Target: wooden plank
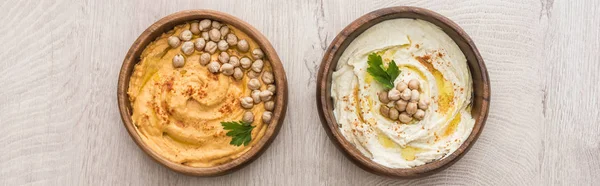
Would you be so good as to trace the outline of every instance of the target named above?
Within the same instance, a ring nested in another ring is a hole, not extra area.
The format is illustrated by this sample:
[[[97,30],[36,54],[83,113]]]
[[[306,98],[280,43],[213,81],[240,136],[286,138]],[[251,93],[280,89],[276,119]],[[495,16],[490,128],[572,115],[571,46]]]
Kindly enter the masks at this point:
[[[598,18],[600,14],[600,1],[584,1],[572,2],[556,1],[545,13],[549,18],[549,26],[544,45],[541,49],[546,50],[542,77],[545,81],[543,89],[543,111],[545,118],[542,132],[542,150],[539,154],[541,161],[542,178],[544,185],[597,185],[600,180],[600,127],[600,99],[598,95],[600,78],[600,22]]]

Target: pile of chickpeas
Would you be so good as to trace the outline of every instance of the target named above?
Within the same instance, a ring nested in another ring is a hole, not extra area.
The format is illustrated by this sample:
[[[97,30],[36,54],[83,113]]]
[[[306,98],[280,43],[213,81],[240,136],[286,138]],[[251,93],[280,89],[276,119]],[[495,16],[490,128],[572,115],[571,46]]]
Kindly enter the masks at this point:
[[[190,23],[190,28],[181,32],[178,36],[172,36],[168,37],[167,42],[171,48],[178,48],[181,44],[181,53],[174,56],[172,60],[174,68],[180,68],[184,66],[185,62],[184,55],[191,55],[196,51],[202,52],[199,61],[201,65],[206,66],[211,73],[221,73],[227,76],[231,76],[236,80],[242,80],[246,71],[250,79],[247,83],[247,87],[252,90],[251,95],[240,98],[241,107],[247,110],[242,117],[242,121],[249,123],[254,122],[254,113],[248,110],[261,102],[264,102],[264,107],[266,111],[262,114],[262,119],[264,123],[270,123],[275,105],[273,97],[276,91],[274,76],[271,71],[263,70],[264,63],[263,58],[266,56],[260,48],[256,48],[251,51],[251,57],[241,56],[241,57],[230,55],[227,50],[234,47],[241,53],[247,53],[251,48],[245,39],[238,40],[238,38],[227,25],[213,20],[205,19],[200,21],[195,21]],[[211,55],[218,54],[217,61],[211,61]],[[261,82],[259,77],[266,86],[266,90],[260,90],[261,86]],[[201,36],[192,41],[193,35]]]
[[[383,91],[378,93],[378,97],[381,103],[383,103],[380,108],[380,112],[383,116],[393,120],[397,120],[402,123],[406,124],[410,122],[414,119],[418,120],[422,120],[425,116],[425,112],[428,108],[429,104],[429,99],[425,96],[420,96],[421,93],[419,92],[420,82],[416,79],[412,79],[407,83],[403,82],[399,82],[394,88],[388,91]]]

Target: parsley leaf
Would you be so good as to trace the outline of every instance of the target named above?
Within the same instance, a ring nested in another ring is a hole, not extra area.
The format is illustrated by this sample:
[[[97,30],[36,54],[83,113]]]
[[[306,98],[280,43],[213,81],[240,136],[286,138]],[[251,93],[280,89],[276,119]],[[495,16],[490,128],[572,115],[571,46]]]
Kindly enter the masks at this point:
[[[369,66],[367,69],[367,71],[376,81],[380,83],[385,87],[389,89],[393,88],[394,86],[394,80],[399,76],[400,72],[397,65],[393,60],[388,64],[388,68],[384,70],[383,67],[383,61],[381,56],[376,54],[377,53],[372,53],[368,56],[368,60],[367,62]]]
[[[390,81],[392,84],[393,85],[394,80],[399,76],[400,72],[397,65],[393,59],[388,65],[389,66],[386,71],[387,73],[390,77]]]
[[[243,144],[244,146],[248,145],[251,140],[252,140],[251,136],[251,132],[255,126],[251,126],[251,125],[252,124],[241,121],[237,122],[233,121],[231,122],[221,122],[222,127],[223,125],[224,130],[228,130],[230,131],[225,134],[228,136],[232,137],[232,139],[230,143],[231,145],[240,146]]]

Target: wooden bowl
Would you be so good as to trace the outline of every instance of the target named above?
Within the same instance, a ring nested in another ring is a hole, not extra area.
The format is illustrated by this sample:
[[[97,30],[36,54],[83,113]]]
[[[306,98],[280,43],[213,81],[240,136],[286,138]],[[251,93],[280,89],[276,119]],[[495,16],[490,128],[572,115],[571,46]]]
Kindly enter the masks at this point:
[[[120,113],[125,127],[132,138],[140,148],[157,162],[175,171],[189,175],[202,176],[214,176],[221,175],[235,171],[250,163],[261,155],[273,141],[278,133],[284,119],[287,107],[287,81],[285,72],[278,56],[271,44],[259,31],[247,23],[235,17],[225,13],[211,10],[186,10],[169,15],[156,22],[144,31],[132,45],[125,57],[119,76],[117,96]],[[131,75],[134,67],[140,60],[139,56],[147,45],[153,41],[162,34],[172,29],[176,26],[192,20],[199,20],[205,18],[216,20],[234,26],[256,41],[265,54],[265,56],[271,63],[275,79],[275,84],[277,88],[274,99],[276,103],[273,113],[272,119],[264,135],[257,144],[244,154],[238,158],[224,164],[213,167],[205,168],[200,168],[187,166],[169,161],[150,149],[141,139],[134,127],[131,116],[132,110],[127,92]]]
[[[490,85],[486,68],[483,60],[471,39],[458,25],[447,18],[441,15],[426,9],[414,7],[399,6],[381,9],[369,13],[357,19],[341,31],[332,42],[325,54],[318,73],[317,102],[320,118],[324,128],[332,142],[354,163],[365,170],[376,174],[394,177],[408,178],[413,177],[420,177],[434,173],[448,167],[461,158],[477,139],[481,132],[488,114],[490,95]],[[408,18],[426,20],[438,26],[454,40],[467,58],[468,65],[473,79],[474,93],[472,105],[472,115],[476,121],[472,132],[465,142],[454,152],[445,158],[424,165],[411,168],[389,168],[374,162],[365,156],[343,137],[339,130],[333,111],[333,102],[330,91],[332,78],[332,74],[336,69],[338,61],[343,52],[354,39],[370,27],[383,21],[398,18]]]

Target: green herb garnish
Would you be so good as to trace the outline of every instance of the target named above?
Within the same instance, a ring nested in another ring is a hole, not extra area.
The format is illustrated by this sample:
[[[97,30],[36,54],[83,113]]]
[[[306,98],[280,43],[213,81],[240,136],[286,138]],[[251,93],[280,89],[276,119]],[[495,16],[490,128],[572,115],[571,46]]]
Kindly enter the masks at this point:
[[[222,127],[223,125],[224,130],[228,130],[230,131],[225,134],[228,136],[232,137],[232,139],[230,143],[231,145],[240,146],[243,144],[244,146],[248,145],[251,140],[252,140],[251,136],[251,132],[255,126],[253,126],[249,123],[248,123],[241,121],[237,122],[233,121],[231,122],[221,122]]]
[[[368,56],[368,60],[367,62],[369,66],[367,69],[367,71],[375,80],[383,85],[387,88],[390,89],[394,87],[394,81],[398,76],[400,73],[399,69],[394,60],[393,60],[389,63],[388,64],[388,68],[384,70],[383,67],[383,61],[381,56],[376,54],[377,53],[372,53]]]

